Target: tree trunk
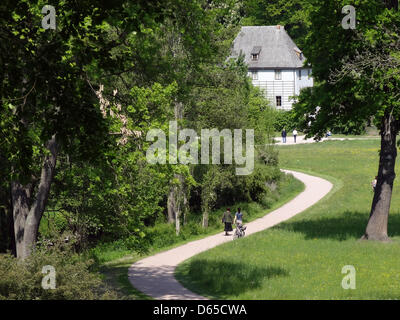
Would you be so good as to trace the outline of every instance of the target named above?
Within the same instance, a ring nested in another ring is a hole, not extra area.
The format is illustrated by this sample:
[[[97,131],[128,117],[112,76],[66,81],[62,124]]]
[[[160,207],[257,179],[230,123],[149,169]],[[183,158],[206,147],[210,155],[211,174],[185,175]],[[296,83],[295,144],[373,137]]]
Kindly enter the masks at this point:
[[[24,250],[24,241],[25,227],[26,219],[29,213],[29,201],[31,198],[32,184],[28,184],[24,186],[18,182],[11,182],[12,200],[13,212],[14,230],[15,244],[17,257],[22,257]]]
[[[50,152],[50,154],[45,157],[41,173],[40,181],[35,199],[33,201],[33,184],[31,183],[23,185],[17,181],[12,182],[12,198],[16,252],[18,258],[24,259],[30,255],[36,243],[38,230],[41,218],[45,209],[48,198],[56,164],[57,152],[57,145],[55,135],[47,142],[47,147]]]
[[[178,236],[180,232],[180,204],[179,202],[177,207],[176,214],[176,218],[175,216],[176,220],[175,222],[176,234]]]
[[[175,191],[174,193],[175,187],[171,187],[168,196],[167,204],[168,218],[168,223],[173,224],[171,223],[175,223],[175,212],[176,208],[175,199]]]
[[[12,206],[10,202],[10,188],[7,190],[0,190],[0,252],[6,253],[9,249],[15,254],[14,241],[13,221],[12,214]]]
[[[395,177],[395,164],[397,153],[396,138],[398,129],[392,115],[388,113],[386,113],[382,121],[381,130],[381,146],[377,184],[376,186],[369,219],[363,239],[383,241],[388,241],[390,240],[387,233],[388,219],[392,194],[393,184]]]
[[[188,197],[186,193],[187,192],[184,192],[183,195],[183,225],[186,225],[187,223],[187,216],[189,209]],[[187,190],[183,190],[185,191]]]
[[[168,198],[167,207],[168,205],[168,223],[175,223],[176,233],[178,236],[180,232],[180,219],[182,212],[185,214],[185,205],[187,204],[187,200],[185,190],[186,192],[186,186],[184,180],[183,174],[174,174],[174,178],[179,180],[180,184],[171,186]]]
[[[208,226],[208,218],[209,214],[208,211],[208,207],[205,207],[203,210],[202,222],[202,226],[203,228],[207,228]]]

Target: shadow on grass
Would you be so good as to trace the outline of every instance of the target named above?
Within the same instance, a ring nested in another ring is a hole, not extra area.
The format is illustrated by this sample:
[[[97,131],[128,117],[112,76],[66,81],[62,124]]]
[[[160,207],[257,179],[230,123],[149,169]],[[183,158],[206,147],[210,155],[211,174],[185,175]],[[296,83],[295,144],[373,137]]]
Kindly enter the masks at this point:
[[[346,211],[339,217],[330,217],[296,221],[283,223],[275,228],[278,229],[304,233],[306,239],[324,238],[342,241],[353,238],[360,239],[364,233],[368,222],[369,213],[354,212]],[[388,231],[389,237],[397,236],[400,235],[400,214],[391,214],[389,216]]]
[[[100,270],[104,277],[103,281],[117,294],[117,300],[151,300],[151,298],[134,288],[129,281],[127,271],[129,267],[133,262],[128,263],[124,262],[119,263],[114,263],[110,265],[101,267]]]
[[[283,268],[271,266],[260,267],[249,264],[226,261],[221,261],[201,259],[196,259],[180,266],[176,272],[176,276],[184,285],[184,286],[201,295],[209,296],[212,292],[212,296],[217,299],[223,299],[229,296],[236,296],[245,292],[251,290],[261,287],[263,281],[275,277],[285,277],[290,274]]]

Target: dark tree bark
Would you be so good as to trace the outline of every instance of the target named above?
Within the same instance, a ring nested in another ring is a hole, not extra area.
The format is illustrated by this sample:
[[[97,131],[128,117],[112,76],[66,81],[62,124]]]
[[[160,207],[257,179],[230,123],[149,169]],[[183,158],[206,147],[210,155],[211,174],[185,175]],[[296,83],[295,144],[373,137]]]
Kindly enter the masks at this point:
[[[51,184],[53,179],[56,164],[57,154],[57,144],[55,135],[47,142],[47,148],[51,153],[45,157],[41,172],[40,182],[35,197],[33,197],[33,183],[29,183],[24,185],[17,181],[13,181],[11,185],[13,212],[14,226],[16,253],[18,258],[24,259],[30,255],[36,243],[39,225],[49,196]]]
[[[12,208],[10,200],[10,190],[8,187],[7,190],[0,190],[0,252],[6,252],[9,250],[14,253],[15,252],[14,243],[13,221],[12,216]]]
[[[29,201],[31,198],[32,185],[28,184],[24,186],[18,182],[14,181],[11,184],[12,197],[13,215],[14,227],[15,245],[16,249],[17,257],[22,257],[24,250],[24,241],[25,225],[26,219],[29,213]]]
[[[390,9],[393,9],[398,10],[398,0],[384,0],[385,6]]]
[[[393,183],[395,178],[395,163],[397,155],[396,137],[398,132],[398,124],[390,113],[386,112],[382,121],[381,130],[381,146],[379,164],[377,184],[376,186],[369,219],[366,229],[365,234],[362,238],[368,240],[389,241],[387,230],[388,220],[391,200],[393,187]]]

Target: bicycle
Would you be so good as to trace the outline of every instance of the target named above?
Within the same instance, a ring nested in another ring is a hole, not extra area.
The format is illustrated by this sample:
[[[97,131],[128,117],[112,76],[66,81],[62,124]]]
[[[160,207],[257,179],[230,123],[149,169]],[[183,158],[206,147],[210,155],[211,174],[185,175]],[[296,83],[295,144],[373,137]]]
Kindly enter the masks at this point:
[[[240,238],[245,236],[245,231],[247,228],[248,227],[241,225],[243,224],[237,224],[236,229],[233,235],[233,239],[235,239]]]

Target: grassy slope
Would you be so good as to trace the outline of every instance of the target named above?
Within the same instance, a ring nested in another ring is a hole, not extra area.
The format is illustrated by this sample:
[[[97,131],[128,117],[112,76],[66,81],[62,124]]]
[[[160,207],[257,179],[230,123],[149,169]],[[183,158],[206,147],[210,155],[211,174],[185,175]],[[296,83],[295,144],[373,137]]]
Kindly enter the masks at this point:
[[[96,249],[97,260],[102,262],[99,268],[105,282],[113,289],[117,292],[119,299],[151,299],[133,288],[128,279],[127,274],[127,270],[132,264],[145,256],[141,256],[135,253],[132,255],[130,251],[123,248],[114,247],[101,246]],[[281,187],[281,195],[279,199],[272,204],[271,208],[267,209],[263,209],[258,203],[252,203],[240,204],[244,212],[249,214],[246,221],[254,220],[281,206],[285,203],[292,199],[304,189],[304,184],[292,177],[284,180]],[[207,233],[198,235],[193,235],[183,240],[178,240],[174,243],[170,245],[157,245],[150,250],[146,256],[152,255],[158,252],[170,249],[191,241],[202,238],[216,233],[223,232],[223,226],[221,223],[220,228],[211,228],[207,229]],[[218,215],[218,220],[222,213],[222,209],[209,215]]]
[[[334,190],[321,202],[290,220],[276,227],[232,243],[228,243],[194,257],[178,267],[177,276],[184,285],[201,294],[211,297],[223,299],[400,299],[400,293],[400,196],[399,179],[395,183],[389,225],[389,233],[394,243],[386,244],[358,241],[364,231],[368,218],[372,197],[370,182],[377,172],[379,140],[363,140],[361,141],[333,141],[315,144],[280,147],[281,166],[290,169],[298,169],[328,178],[335,184]],[[353,265],[356,269],[356,290],[344,290],[341,285],[344,276],[341,272],[344,265]]]

